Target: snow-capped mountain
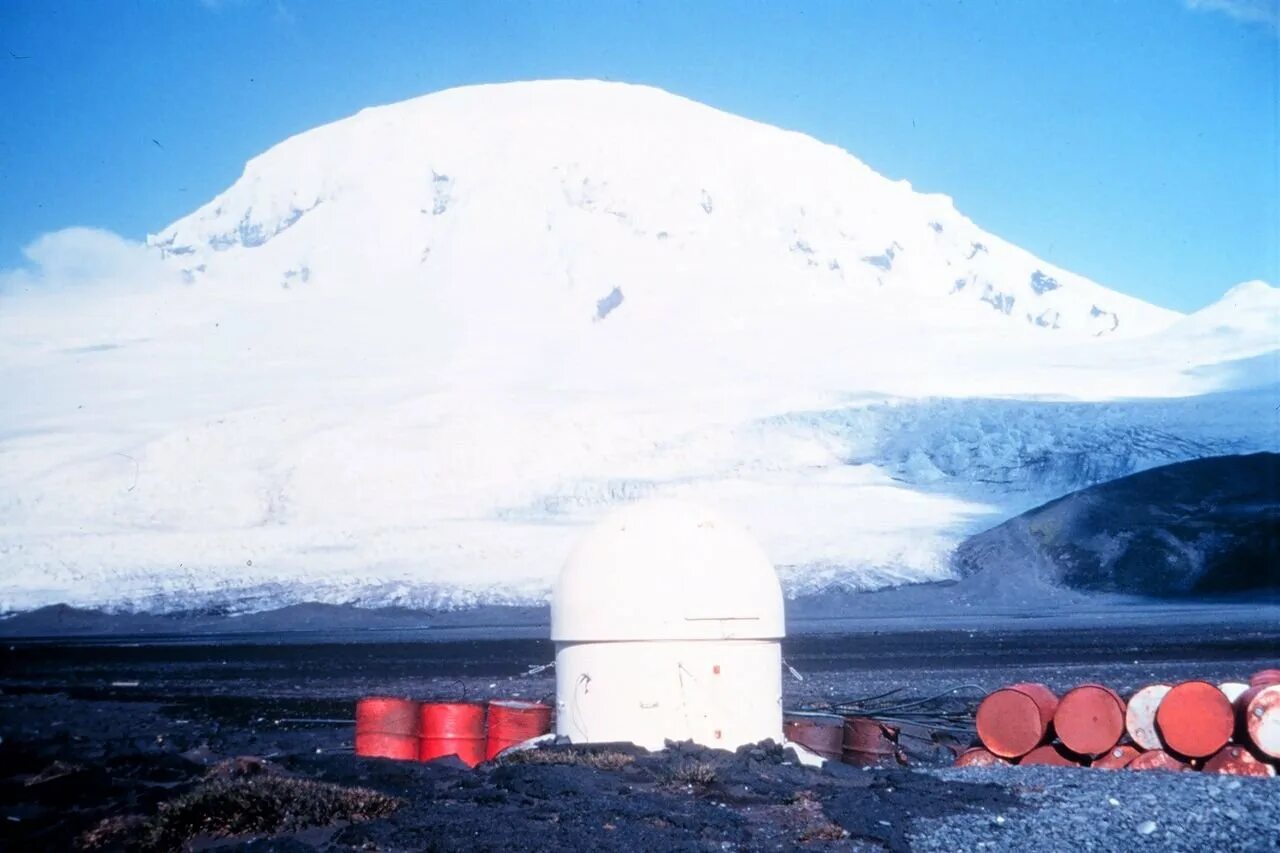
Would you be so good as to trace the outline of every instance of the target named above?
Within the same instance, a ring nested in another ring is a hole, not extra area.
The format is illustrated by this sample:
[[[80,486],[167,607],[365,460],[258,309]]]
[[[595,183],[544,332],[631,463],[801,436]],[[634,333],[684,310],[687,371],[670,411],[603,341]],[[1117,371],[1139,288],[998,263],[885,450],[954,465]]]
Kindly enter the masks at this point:
[[[293,137],[252,160],[233,187],[148,241],[179,263],[191,281],[376,292],[394,283],[443,290],[473,310],[521,304],[513,319],[524,323],[527,313],[560,325],[634,315],[654,319],[710,301],[724,318],[770,312],[779,301],[865,304],[881,289],[934,297],[951,326],[976,310],[1021,325],[1088,334],[1138,334],[1160,328],[1177,317],[1040,260],[975,226],[944,196],[915,193],[907,182],[887,180],[846,152],[803,135],[743,119],[650,87],[588,81],[549,81],[456,89],[373,109]]]
[[[945,199],[881,177],[844,151],[643,86],[560,81],[462,88],[372,110],[289,139],[249,163],[242,178],[216,199],[138,246],[82,228],[47,236],[28,249],[32,267],[0,276],[0,610],[60,603],[169,610],[210,605],[250,608],[307,600],[444,606],[541,600],[577,536],[611,505],[651,494],[681,497],[720,507],[755,530],[794,593],[836,584],[859,588],[948,577],[951,551],[963,537],[1074,488],[1184,458],[1276,449],[1274,392],[1280,325],[1276,288],[1254,282],[1188,317],[1128,297],[1041,261],[972,224]]]

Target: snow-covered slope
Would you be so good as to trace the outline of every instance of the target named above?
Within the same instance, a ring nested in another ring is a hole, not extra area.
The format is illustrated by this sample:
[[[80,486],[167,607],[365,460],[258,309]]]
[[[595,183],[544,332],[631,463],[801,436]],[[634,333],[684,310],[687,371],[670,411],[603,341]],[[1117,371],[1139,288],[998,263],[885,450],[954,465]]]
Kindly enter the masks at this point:
[[[251,161],[232,188],[149,240],[179,262],[191,279],[261,287],[264,275],[280,288],[380,291],[395,283],[434,288],[485,316],[486,327],[515,325],[533,316],[560,327],[611,316],[655,319],[677,311],[711,311],[728,323],[770,310],[780,302],[863,303],[880,287],[936,297],[928,307],[946,314],[950,326],[976,309],[1021,324],[1091,334],[1136,334],[1165,326],[1177,315],[1116,293],[1044,262],[976,227],[943,196],[916,194],[905,181],[890,182],[847,153],[808,137],[746,120],[649,87],[587,81],[552,81],[455,89],[372,110],[291,138]]]
[[[843,151],[645,87],[563,81],[458,89],[370,111],[290,139],[255,159],[227,192],[138,247],[97,231],[60,231],[30,248],[31,267],[0,278],[0,610],[58,602],[163,609],[264,606],[305,600],[432,605],[540,600],[577,535],[611,505],[645,495],[676,495],[721,507],[756,530],[794,593],[836,583],[859,588],[948,576],[948,555],[961,538],[1064,491],[1149,466],[1203,455],[1275,449],[1276,289],[1257,283],[1232,292],[1221,304],[1184,318],[1060,270],[981,230],[943,199],[882,178]]]

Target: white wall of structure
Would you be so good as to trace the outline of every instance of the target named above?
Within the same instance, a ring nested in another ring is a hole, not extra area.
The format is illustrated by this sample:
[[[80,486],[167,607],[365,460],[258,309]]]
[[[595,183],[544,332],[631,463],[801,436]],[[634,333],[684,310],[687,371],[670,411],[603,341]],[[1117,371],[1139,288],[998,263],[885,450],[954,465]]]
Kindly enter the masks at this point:
[[[631,505],[608,516],[589,532],[568,560],[555,586],[552,608],[552,637],[557,649],[557,732],[575,742],[629,741],[656,750],[668,740],[686,740],[729,749],[766,739],[782,742],[780,638],[785,634],[783,600],[775,570],[748,532],[709,510],[677,501],[652,501]]]

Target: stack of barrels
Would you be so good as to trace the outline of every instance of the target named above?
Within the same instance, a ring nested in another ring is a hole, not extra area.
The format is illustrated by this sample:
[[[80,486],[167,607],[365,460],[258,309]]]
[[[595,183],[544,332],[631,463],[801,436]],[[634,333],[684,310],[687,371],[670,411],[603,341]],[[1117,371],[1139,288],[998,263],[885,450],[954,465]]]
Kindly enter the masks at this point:
[[[553,709],[544,703],[495,700],[485,703],[457,702],[422,702],[405,698],[376,696],[358,700],[356,711],[355,753],[360,756],[425,761],[452,755],[471,767],[492,759],[505,749],[551,731]]]
[[[1012,764],[1066,766],[1111,769],[1186,771],[1190,770],[1250,776],[1275,776],[1280,762],[1280,670],[1270,669],[1255,673],[1248,682],[1213,683],[1198,680],[1143,686],[1126,700],[1105,685],[1082,684],[1059,697],[1043,684],[1023,683],[1004,687],[986,696],[977,709],[976,726],[981,745],[960,754],[956,766]]]
[[[898,742],[900,727],[868,717],[856,716],[839,717],[807,716],[792,716],[784,721],[784,736],[787,741],[799,744],[826,759],[864,767],[902,764],[907,763]]]

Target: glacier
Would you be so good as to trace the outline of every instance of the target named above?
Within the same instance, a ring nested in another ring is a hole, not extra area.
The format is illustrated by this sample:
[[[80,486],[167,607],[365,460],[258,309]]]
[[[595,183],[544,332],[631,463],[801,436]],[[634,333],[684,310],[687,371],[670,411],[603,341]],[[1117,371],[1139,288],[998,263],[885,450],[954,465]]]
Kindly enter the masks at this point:
[[[575,539],[609,507],[646,496],[678,496],[717,506],[758,534],[793,595],[949,579],[958,541],[1071,489],[1187,458],[1278,449],[1275,396],[1280,384],[1280,289],[1251,281],[1190,316],[1145,303],[1048,263],[978,227],[944,198],[880,176],[844,150],[647,87],[595,81],[542,81],[455,89],[373,109],[294,137],[253,159],[229,190],[139,245],[89,228],[49,234],[28,249],[29,265],[0,275],[0,612],[64,603],[122,610],[254,610],[307,601],[438,608],[541,602]]]

